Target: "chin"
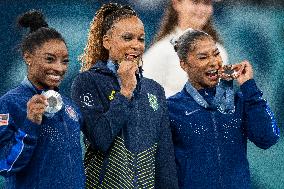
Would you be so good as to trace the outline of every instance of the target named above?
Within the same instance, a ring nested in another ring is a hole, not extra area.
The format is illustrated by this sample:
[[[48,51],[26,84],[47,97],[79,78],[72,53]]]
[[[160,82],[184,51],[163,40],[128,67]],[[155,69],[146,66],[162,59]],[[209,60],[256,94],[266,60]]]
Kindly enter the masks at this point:
[[[60,83],[48,83],[45,85],[49,88],[47,89],[52,89],[53,91],[54,88],[58,88]]]
[[[207,83],[207,87],[209,88],[216,87],[218,84],[218,82],[214,82],[214,84],[212,81],[211,83]]]

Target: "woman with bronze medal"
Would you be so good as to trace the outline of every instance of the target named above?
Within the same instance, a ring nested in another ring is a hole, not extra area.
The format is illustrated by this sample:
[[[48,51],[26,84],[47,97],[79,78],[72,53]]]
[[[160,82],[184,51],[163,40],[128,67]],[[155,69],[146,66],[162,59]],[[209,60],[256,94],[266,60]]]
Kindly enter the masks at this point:
[[[188,80],[185,84],[183,90],[168,99],[168,104],[170,115],[178,174],[179,186],[182,189],[233,189],[250,189],[250,178],[249,167],[247,157],[247,141],[250,140],[257,146],[263,149],[267,149],[276,143],[279,138],[279,129],[276,124],[273,114],[266,102],[262,97],[262,92],[259,90],[253,77],[253,70],[251,65],[248,61],[244,61],[238,64],[223,66],[219,51],[213,38],[206,33],[198,30],[188,29],[179,37],[172,41],[180,60],[180,66],[188,74]],[[233,85],[234,80],[239,84],[240,90],[236,93],[234,92]]]

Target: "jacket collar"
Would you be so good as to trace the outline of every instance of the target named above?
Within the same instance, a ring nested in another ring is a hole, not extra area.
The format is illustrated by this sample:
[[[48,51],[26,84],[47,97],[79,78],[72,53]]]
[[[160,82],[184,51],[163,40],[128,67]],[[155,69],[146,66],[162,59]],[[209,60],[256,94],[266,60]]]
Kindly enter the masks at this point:
[[[118,65],[118,64],[111,60],[108,60],[106,64],[107,68],[112,71],[115,75],[117,75]]]
[[[183,91],[186,95],[186,93],[192,97],[196,102],[196,103],[205,108],[215,109],[217,108],[221,113],[225,114],[230,113],[234,113],[235,111],[234,101],[233,80],[230,81],[220,80],[219,84],[216,87],[203,89],[197,91],[191,84],[189,81],[185,84]],[[211,96],[214,98],[208,102],[205,100],[206,96],[210,97]]]
[[[32,84],[32,83],[27,77],[27,75],[21,83],[21,85],[28,88],[32,91],[37,94],[40,94],[44,91],[50,90],[46,88],[47,89],[40,89],[36,88],[36,86]],[[56,87],[54,90],[58,92],[59,90],[60,89]]]
[[[109,59],[108,61],[99,61],[89,70],[92,71],[99,71],[101,73],[109,74],[115,76],[117,78],[118,78],[119,83],[120,83],[119,78],[117,74],[118,66],[119,68],[118,64],[117,64],[113,61]],[[143,70],[141,66],[139,69],[138,79],[141,80],[143,77],[143,73],[142,75]]]
[[[109,68],[107,64],[108,64],[108,61],[99,61],[88,71],[98,71],[102,73],[108,74],[115,75],[116,71],[115,74],[113,71],[115,70],[111,70],[114,68]]]

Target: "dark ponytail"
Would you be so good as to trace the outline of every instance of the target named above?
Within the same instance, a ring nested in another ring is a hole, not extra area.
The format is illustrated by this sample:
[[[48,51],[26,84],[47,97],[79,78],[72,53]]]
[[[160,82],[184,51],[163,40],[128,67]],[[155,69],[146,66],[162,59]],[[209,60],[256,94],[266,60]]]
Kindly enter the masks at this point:
[[[31,10],[19,16],[17,22],[20,27],[28,28],[30,29],[28,34],[24,37],[21,44],[21,48],[22,54],[27,53],[25,52],[33,53],[35,49],[39,47],[44,43],[50,40],[55,39],[63,41],[65,44],[65,41],[61,34],[54,29],[53,28],[49,28],[47,23],[44,18],[43,14],[39,11],[33,10]]]
[[[188,57],[188,53],[192,52],[194,49],[194,43],[198,40],[202,39],[203,38],[209,38],[213,40],[212,36],[211,36],[203,31],[196,30],[192,29],[186,29],[180,37],[171,43],[174,45],[175,52],[176,51],[178,56],[180,60],[186,61]]]

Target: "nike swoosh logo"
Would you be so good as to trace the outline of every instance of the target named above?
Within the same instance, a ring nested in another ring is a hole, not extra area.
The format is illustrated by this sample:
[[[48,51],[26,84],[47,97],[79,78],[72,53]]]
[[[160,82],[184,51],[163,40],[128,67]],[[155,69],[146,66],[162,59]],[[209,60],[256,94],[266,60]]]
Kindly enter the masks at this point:
[[[187,115],[187,116],[192,114],[200,110],[201,109],[199,109],[189,112],[187,110],[185,111],[185,115]]]

